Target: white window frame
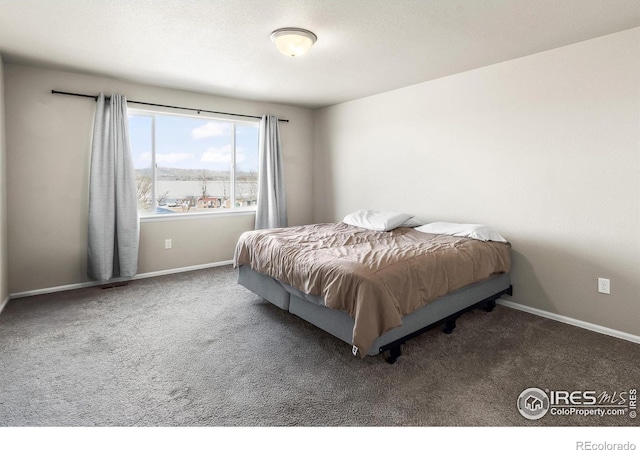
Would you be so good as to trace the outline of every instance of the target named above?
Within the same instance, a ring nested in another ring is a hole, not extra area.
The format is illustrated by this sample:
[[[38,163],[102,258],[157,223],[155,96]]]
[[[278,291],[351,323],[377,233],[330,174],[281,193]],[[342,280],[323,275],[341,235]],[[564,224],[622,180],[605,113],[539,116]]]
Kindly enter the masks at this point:
[[[232,127],[231,136],[231,144],[232,160],[230,170],[230,196],[233,207],[226,209],[216,209],[209,211],[187,212],[175,212],[171,214],[159,214],[156,212],[151,214],[139,215],[140,222],[153,221],[165,221],[191,219],[224,215],[255,215],[258,206],[235,207],[236,199],[235,195],[236,191],[235,185],[236,179],[236,125],[249,126],[258,128],[260,123],[259,119],[233,119],[205,116],[200,114],[178,113],[170,113],[162,111],[150,110],[139,108],[128,108],[128,116],[143,116],[152,118],[151,133],[151,147],[152,189],[151,200],[153,205],[157,208],[157,198],[156,181],[157,173],[156,150],[156,122],[155,117],[159,115],[188,117],[189,118],[210,120],[230,123]]]

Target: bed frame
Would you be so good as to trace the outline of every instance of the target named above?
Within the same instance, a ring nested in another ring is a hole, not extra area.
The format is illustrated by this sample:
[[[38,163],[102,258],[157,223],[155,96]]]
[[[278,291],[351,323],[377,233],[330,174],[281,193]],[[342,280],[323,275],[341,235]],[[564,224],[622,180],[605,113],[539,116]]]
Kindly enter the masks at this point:
[[[481,306],[487,311],[493,310],[497,299],[505,294],[512,295],[509,273],[502,273],[452,292],[435,300],[416,311],[403,317],[401,326],[390,330],[376,339],[368,353],[372,356],[388,351],[387,363],[393,364],[401,354],[401,346],[408,340],[444,323],[443,333],[451,334],[456,326],[456,319],[465,312]],[[254,271],[246,265],[241,265],[238,270],[238,283],[274,305],[299,317],[351,345],[354,321],[346,312],[327,308],[322,298],[306,294],[291,286]],[[352,351],[356,354],[357,348]]]

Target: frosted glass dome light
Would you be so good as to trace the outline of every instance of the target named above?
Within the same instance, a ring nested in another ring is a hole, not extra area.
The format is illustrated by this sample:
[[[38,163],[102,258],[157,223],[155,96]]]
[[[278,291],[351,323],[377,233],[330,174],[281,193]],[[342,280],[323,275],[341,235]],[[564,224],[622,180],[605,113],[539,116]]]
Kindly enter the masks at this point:
[[[274,31],[271,35],[271,39],[276,45],[279,51],[288,56],[296,57],[305,54],[317,40],[317,36],[310,31],[298,28],[282,28]]]

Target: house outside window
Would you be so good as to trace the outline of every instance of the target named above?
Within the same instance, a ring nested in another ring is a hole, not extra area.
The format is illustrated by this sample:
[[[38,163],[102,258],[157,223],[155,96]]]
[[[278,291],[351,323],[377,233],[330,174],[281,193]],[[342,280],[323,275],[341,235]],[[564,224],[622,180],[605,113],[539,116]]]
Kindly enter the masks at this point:
[[[257,201],[258,177],[258,144],[259,122],[214,119],[196,116],[168,114],[129,109],[129,130],[133,162],[137,181],[138,207],[141,217],[147,217],[201,213],[216,213],[246,210],[255,210]]]

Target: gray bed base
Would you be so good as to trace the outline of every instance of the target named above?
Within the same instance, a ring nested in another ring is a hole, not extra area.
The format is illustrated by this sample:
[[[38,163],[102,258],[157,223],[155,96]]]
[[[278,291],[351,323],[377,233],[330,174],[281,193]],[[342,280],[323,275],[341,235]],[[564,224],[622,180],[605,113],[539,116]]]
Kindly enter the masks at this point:
[[[444,323],[444,333],[451,333],[455,327],[455,319],[466,311],[482,305],[489,312],[495,307],[495,301],[504,294],[512,295],[509,273],[502,273],[457,290],[439,298],[410,314],[403,317],[401,326],[390,330],[376,339],[367,355],[373,356],[388,350],[390,354],[386,361],[393,363],[401,354],[400,346],[408,340],[434,327]],[[306,294],[291,286],[254,271],[246,265],[240,265],[238,272],[238,283],[274,305],[299,317],[351,345],[354,321],[346,312],[327,308],[324,304],[322,298]]]

